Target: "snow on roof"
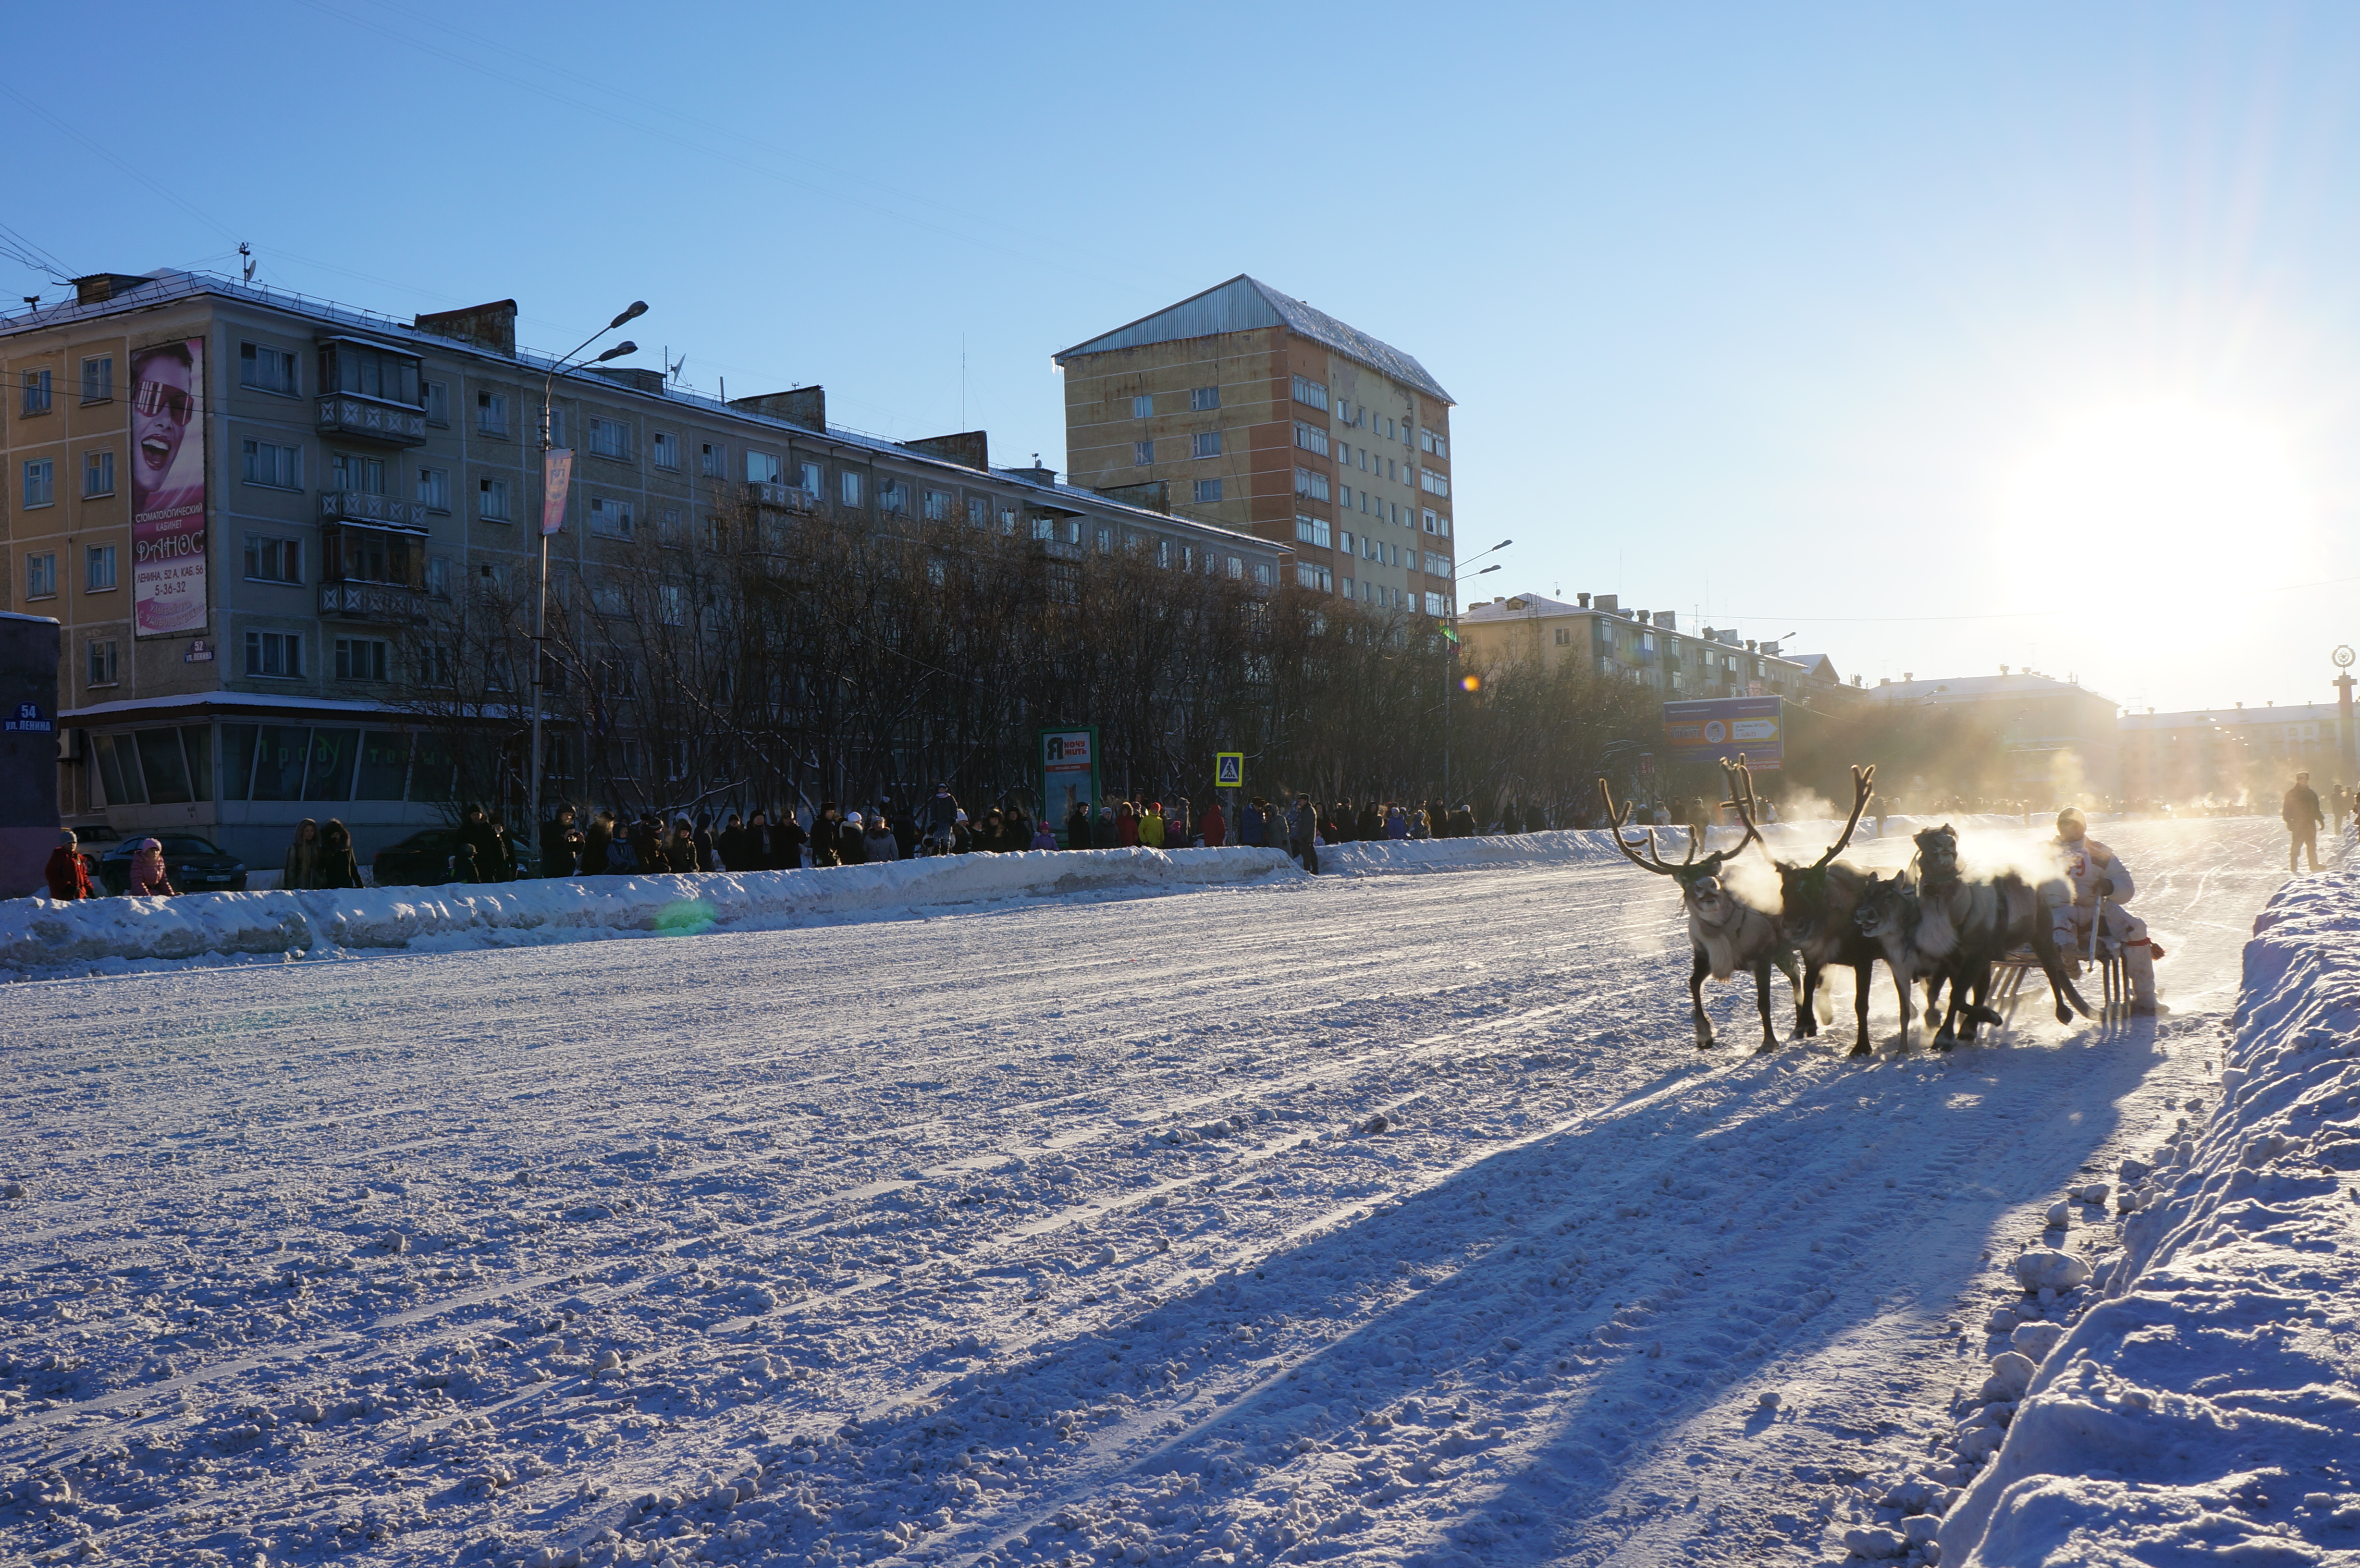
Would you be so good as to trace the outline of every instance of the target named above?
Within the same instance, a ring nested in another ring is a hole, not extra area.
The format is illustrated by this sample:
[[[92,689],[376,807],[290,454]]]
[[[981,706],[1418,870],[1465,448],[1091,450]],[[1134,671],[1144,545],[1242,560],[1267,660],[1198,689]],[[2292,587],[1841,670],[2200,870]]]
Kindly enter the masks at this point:
[[[1963,702],[2006,696],[2070,695],[2113,705],[2111,700],[2080,686],[2078,682],[2029,672],[2013,672],[2003,675],[1960,676],[1935,680],[1885,681],[1865,689],[1870,697],[1885,702]]]
[[[1251,277],[1243,275],[1053,355],[1053,362],[1061,365],[1074,356],[1279,325],[1409,386],[1448,406],[1456,402],[1415,357]]]
[[[1532,593],[1524,593],[1504,599],[1476,604],[1460,614],[1460,623],[1502,620],[1526,615],[1612,614],[1615,612],[1595,610]]]

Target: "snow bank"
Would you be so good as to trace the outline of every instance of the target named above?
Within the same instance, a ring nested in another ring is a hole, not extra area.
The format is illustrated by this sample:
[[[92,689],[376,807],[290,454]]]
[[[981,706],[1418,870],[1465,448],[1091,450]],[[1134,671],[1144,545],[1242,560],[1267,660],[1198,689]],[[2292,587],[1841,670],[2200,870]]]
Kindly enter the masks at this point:
[[[2211,1116],[2191,1118],[2151,1159],[2123,1161],[2124,1254],[2103,1283],[2103,1298],[2039,1358],[1995,1459],[1951,1508],[1939,1537],[1944,1564],[2178,1561],[2200,1553],[2277,1563],[2349,1561],[2360,1543],[2360,1410],[2349,1346],[2360,1323],[2360,877],[2346,869],[2289,882],[2265,909],[2245,948],[2241,996]]]
[[[1622,859],[1610,831],[1600,828],[1447,839],[1345,843],[1319,849],[1320,873],[1352,877],[1542,866],[1617,863]],[[1841,828],[1840,821],[1815,820],[1768,824],[1761,833],[1775,855],[1787,855],[1806,852],[1815,857]],[[1978,814],[1939,819],[1895,816],[1888,819],[1885,838],[1905,840],[1918,828],[1948,822],[1964,831],[2022,831],[2017,818]],[[1675,862],[1688,853],[1688,830],[1676,825],[1655,828],[1657,850]],[[1740,841],[1739,829],[1716,827],[1707,831],[1707,850],[1729,848]],[[1854,845],[1877,842],[1874,822],[1863,821],[1854,834]],[[1635,843],[1644,836],[1644,827],[1625,828],[1625,836]]]
[[[0,901],[0,970],[24,977],[67,969],[240,955],[330,956],[341,952],[512,946],[618,936],[678,935],[719,929],[765,929],[1013,899],[1116,896],[1301,875],[1279,850],[1239,848],[1163,851],[1136,849],[943,857],[858,866],[739,874],[679,875],[317,891],[268,890],[61,903],[39,897]]]

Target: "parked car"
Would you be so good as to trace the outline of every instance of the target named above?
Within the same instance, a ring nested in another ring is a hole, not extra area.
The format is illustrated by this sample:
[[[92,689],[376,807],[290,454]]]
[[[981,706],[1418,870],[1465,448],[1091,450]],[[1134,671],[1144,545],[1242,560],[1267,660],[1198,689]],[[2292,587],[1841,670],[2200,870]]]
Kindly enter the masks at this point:
[[[372,862],[373,879],[377,887],[398,885],[435,886],[453,881],[452,865],[460,839],[454,827],[425,829],[377,852]]]
[[[151,836],[161,844],[166,867],[174,886],[182,892],[246,890],[248,870],[243,862],[199,836],[167,833],[137,835],[119,841],[98,859],[98,880],[108,894],[122,895],[128,891],[131,858],[136,845]]]

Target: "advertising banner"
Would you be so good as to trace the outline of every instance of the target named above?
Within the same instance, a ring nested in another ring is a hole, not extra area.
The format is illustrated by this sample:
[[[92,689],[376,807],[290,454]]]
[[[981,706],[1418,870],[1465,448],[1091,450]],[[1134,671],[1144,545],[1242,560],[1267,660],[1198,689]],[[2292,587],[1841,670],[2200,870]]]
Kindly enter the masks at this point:
[[[1775,695],[1674,702],[1663,703],[1663,725],[1666,743],[1674,761],[1734,760],[1742,755],[1754,770],[1775,770],[1782,768],[1785,730],[1782,698]]]
[[[1040,731],[1043,781],[1043,815],[1051,823],[1061,825],[1077,802],[1095,805],[1098,800],[1097,734],[1094,727]]]
[[[562,530],[570,486],[574,452],[569,449],[551,449],[546,453],[544,493],[541,531],[543,536],[553,536]]]
[[[204,628],[208,621],[205,442],[200,414],[205,339],[191,338],[139,349],[130,359],[132,445],[130,475],[136,637],[187,637]]]

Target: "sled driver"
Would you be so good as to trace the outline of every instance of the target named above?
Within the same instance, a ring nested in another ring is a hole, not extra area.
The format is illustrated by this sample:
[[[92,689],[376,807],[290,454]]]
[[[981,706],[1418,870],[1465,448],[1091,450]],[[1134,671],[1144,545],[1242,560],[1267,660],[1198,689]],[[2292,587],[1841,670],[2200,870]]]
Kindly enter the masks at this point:
[[[931,854],[949,854],[954,846],[955,824],[964,817],[959,805],[946,782],[937,782],[925,805],[925,841]]]
[[[2047,886],[2054,936],[2068,961],[2069,973],[2079,975],[2079,962],[2090,950],[2091,928],[2102,898],[2105,899],[2103,937],[2120,947],[2134,1015],[2151,1016],[2165,1010],[2157,1001],[2153,962],[2157,955],[2145,921],[2121,907],[2136,895],[2135,882],[2121,858],[2102,843],[2087,836],[2085,819],[2080,811],[2069,807],[2058,815],[2056,844],[2061,858],[2061,879]]]

